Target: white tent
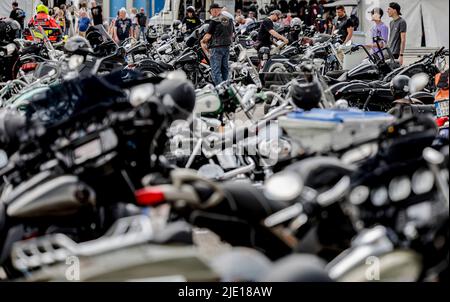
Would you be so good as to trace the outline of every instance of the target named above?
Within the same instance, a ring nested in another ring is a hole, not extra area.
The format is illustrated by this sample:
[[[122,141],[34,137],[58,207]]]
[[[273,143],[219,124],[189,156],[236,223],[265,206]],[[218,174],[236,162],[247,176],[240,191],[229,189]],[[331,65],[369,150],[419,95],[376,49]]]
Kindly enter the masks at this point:
[[[403,17],[407,22],[408,26],[407,41],[407,48],[416,48],[422,46],[422,19],[423,21],[423,28],[425,29],[426,47],[440,47],[442,46],[449,47],[449,0],[396,0],[402,8]],[[359,16],[363,31],[368,33],[372,25],[371,16],[367,13],[375,7],[381,7],[385,12],[383,20],[388,25],[391,19],[387,16],[387,9],[389,4],[393,0],[361,0],[359,4]]]

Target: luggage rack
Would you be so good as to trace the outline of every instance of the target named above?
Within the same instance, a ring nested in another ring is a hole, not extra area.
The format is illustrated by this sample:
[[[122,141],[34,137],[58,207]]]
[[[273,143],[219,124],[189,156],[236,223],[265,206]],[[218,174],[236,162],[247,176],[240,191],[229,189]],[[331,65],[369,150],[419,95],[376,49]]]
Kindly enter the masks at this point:
[[[18,242],[13,245],[12,252],[12,262],[15,268],[21,271],[30,271],[38,269],[44,266],[48,266],[63,262],[69,257],[74,256],[86,257],[98,255],[107,252],[125,248],[148,242],[154,237],[154,231],[150,220],[147,216],[140,215],[120,219],[109,229],[107,233],[98,239],[81,243],[77,243],[64,234],[54,234]]]

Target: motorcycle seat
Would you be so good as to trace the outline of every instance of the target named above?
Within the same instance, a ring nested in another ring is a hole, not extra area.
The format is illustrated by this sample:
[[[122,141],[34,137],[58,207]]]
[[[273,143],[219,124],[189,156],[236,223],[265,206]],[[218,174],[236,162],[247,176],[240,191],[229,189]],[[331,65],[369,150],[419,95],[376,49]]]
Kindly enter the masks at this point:
[[[331,71],[326,74],[326,76],[327,76],[333,79],[337,79],[343,75],[345,73],[349,71],[347,70],[333,70],[335,71]]]
[[[369,86],[372,88],[377,88],[390,89],[390,83],[381,81],[373,81],[369,83]]]

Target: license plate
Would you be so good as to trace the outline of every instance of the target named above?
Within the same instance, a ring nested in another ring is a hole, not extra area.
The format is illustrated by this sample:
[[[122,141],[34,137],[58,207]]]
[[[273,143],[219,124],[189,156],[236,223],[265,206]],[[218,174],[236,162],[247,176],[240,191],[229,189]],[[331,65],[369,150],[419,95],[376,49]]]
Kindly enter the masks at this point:
[[[435,104],[436,111],[437,117],[444,117],[449,115],[449,100],[445,100],[441,101],[436,101]]]

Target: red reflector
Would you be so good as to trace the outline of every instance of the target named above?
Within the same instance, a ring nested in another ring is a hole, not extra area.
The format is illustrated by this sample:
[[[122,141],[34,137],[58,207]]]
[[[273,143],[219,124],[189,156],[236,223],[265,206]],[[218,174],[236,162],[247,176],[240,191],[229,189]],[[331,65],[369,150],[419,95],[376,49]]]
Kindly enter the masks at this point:
[[[440,117],[442,118],[437,118],[436,121],[437,126],[440,127],[444,126],[446,122],[448,122],[449,121],[449,117]]]
[[[164,193],[160,190],[156,188],[145,188],[137,191],[135,193],[136,200],[139,205],[148,206],[155,205],[163,202],[165,199]]]
[[[21,69],[24,71],[28,71],[35,70],[37,66],[37,63],[33,62],[29,63],[26,63],[21,66]]]

